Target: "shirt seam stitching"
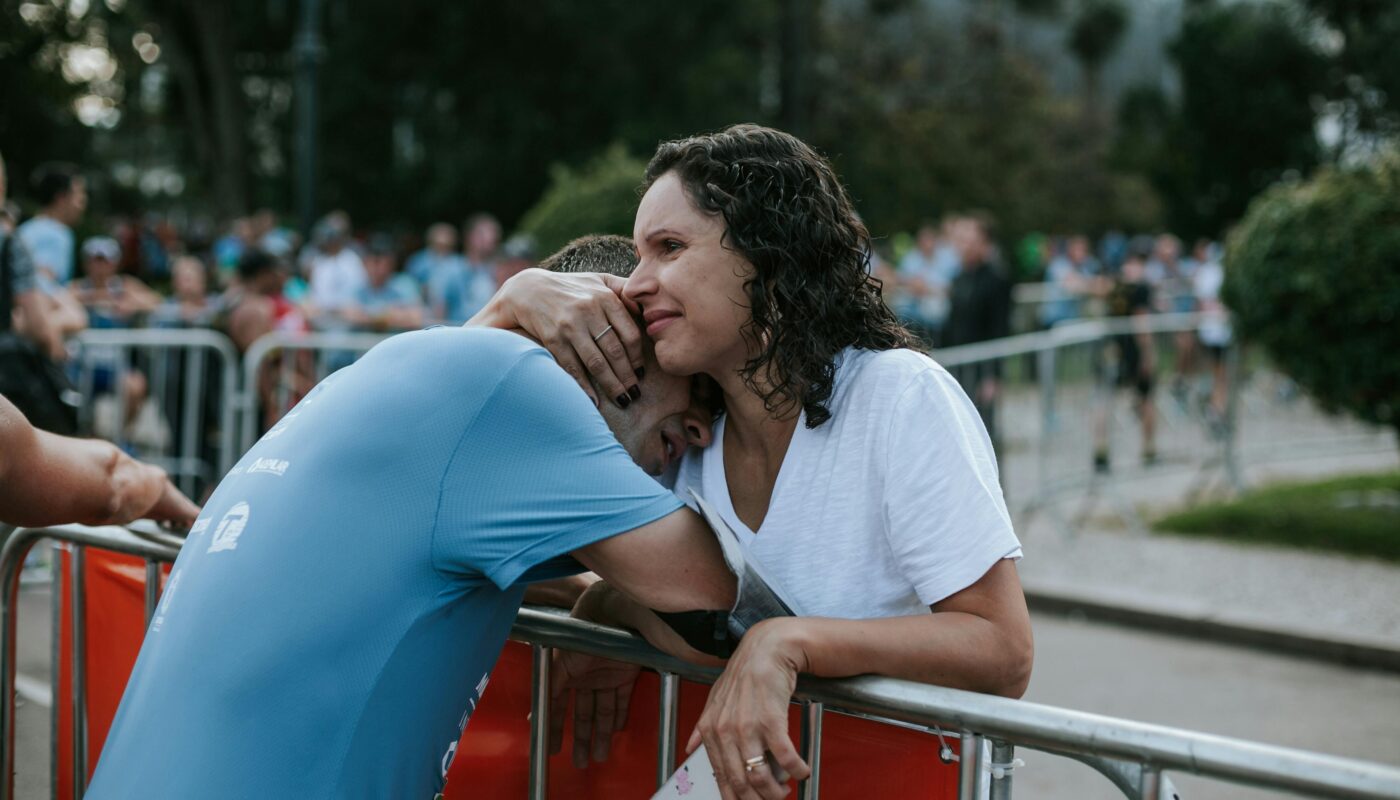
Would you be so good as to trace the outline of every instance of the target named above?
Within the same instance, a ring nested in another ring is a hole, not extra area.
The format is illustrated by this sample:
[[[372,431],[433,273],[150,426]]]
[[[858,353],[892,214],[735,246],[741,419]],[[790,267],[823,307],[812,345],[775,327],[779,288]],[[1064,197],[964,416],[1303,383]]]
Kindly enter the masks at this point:
[[[435,573],[443,580],[450,581],[456,577],[442,570],[438,563],[436,540],[439,529],[446,480],[460,453],[460,449],[467,436],[473,431],[479,418],[486,408],[495,398],[500,389],[527,360],[528,353],[518,359],[498,380],[497,388],[477,408],[454,446],[452,454],[444,468],[440,477],[430,538],[430,565]]]

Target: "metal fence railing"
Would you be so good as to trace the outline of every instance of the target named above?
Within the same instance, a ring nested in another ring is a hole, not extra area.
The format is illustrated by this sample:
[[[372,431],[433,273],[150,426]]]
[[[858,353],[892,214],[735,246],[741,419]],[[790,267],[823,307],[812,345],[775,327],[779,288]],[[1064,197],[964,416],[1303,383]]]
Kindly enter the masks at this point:
[[[185,493],[192,495],[218,481],[236,461],[235,402],[239,392],[238,355],[229,338],[209,329],[97,329],[83,331],[74,338],[77,348],[73,363],[76,387],[80,392],[79,422],[82,432],[110,439],[165,469]]]
[[[816,799],[820,792],[821,722],[825,713],[846,713],[934,729],[956,731],[963,747],[959,783],[960,800],[980,797],[985,785],[994,800],[1010,799],[1015,746],[1080,759],[1110,778],[1126,797],[1159,800],[1166,771],[1187,772],[1231,783],[1317,796],[1343,798],[1400,798],[1400,768],[1096,715],[1015,700],[873,676],[836,680],[801,677],[794,700],[803,705],[801,751],[814,773],[801,789],[803,798]],[[159,565],[177,558],[180,540],[153,527],[135,529],[64,526],[14,531],[0,551],[0,680],[5,694],[0,709],[0,800],[9,800],[14,771],[16,644],[16,590],[25,553],[44,538],[66,543],[72,548],[69,588],[73,610],[73,754],[75,796],[80,796],[86,778],[84,681],[83,552],[90,547],[137,556],[147,561],[146,621],[156,609]],[[511,636],[534,646],[530,754],[530,798],[547,797],[548,688],[551,650],[558,647],[637,664],[661,673],[661,722],[658,746],[658,783],[672,771],[678,711],[676,685],[680,679],[709,683],[717,673],[664,655],[630,633],[570,618],[562,612],[527,607],[518,614]],[[981,768],[988,753],[992,770]]]
[[[1230,494],[1247,487],[1246,467],[1298,457],[1394,451],[1394,434],[1377,427],[1321,415],[1262,357],[1233,340],[1221,350],[1206,349],[1196,336],[1202,319],[1192,312],[1072,321],[1044,331],[932,351],[931,357],[960,377],[971,395],[978,376],[998,375],[1002,387],[985,418],[995,441],[1008,504],[1022,526],[1044,517],[1064,533],[1076,530],[1102,506],[1133,530],[1143,529],[1138,507],[1151,504],[1158,478],[1171,477],[1171,505],[1193,501],[1211,492]],[[1148,401],[1155,425],[1152,452],[1146,452],[1142,413],[1135,401],[1133,382],[1113,350],[1128,337],[1149,339],[1155,360]]]

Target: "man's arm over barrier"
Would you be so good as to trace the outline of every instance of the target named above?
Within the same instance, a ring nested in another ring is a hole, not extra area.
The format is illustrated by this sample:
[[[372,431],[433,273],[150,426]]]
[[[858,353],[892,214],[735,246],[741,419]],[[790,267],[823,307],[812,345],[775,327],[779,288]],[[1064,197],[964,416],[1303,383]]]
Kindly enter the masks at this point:
[[[574,552],[576,558],[619,590],[645,607],[665,612],[719,609],[729,609],[735,600],[736,580],[724,561],[720,548],[707,524],[692,510],[681,508],[659,519],[625,533],[598,541]]]
[[[63,437],[35,429],[12,403],[0,396],[0,520],[10,524],[33,527],[75,522],[93,525],[122,524],[144,517],[184,525],[192,524],[200,509],[177,490],[160,468],[136,461],[108,442]]]

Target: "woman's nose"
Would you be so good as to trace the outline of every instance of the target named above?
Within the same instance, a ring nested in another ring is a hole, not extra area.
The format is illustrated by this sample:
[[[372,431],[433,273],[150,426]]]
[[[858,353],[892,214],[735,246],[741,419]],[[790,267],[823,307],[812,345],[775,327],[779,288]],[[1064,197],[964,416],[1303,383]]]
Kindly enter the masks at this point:
[[[656,286],[654,270],[650,268],[648,260],[644,258],[639,261],[637,266],[627,280],[623,290],[623,295],[626,299],[640,303],[642,299],[655,292]]]

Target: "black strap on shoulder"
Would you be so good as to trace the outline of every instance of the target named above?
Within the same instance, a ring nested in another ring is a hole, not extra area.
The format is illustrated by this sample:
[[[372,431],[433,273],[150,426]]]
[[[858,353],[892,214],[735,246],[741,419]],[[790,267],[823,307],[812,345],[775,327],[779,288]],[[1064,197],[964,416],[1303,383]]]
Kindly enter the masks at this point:
[[[15,234],[12,230],[4,239],[0,246],[0,333],[11,329],[14,301],[12,255],[12,247]]]
[[[729,612],[720,610],[702,611],[703,610],[668,613],[664,612],[656,612],[659,618],[686,641],[695,650],[723,659],[729,658],[737,647],[739,640],[730,633],[728,626]]]

